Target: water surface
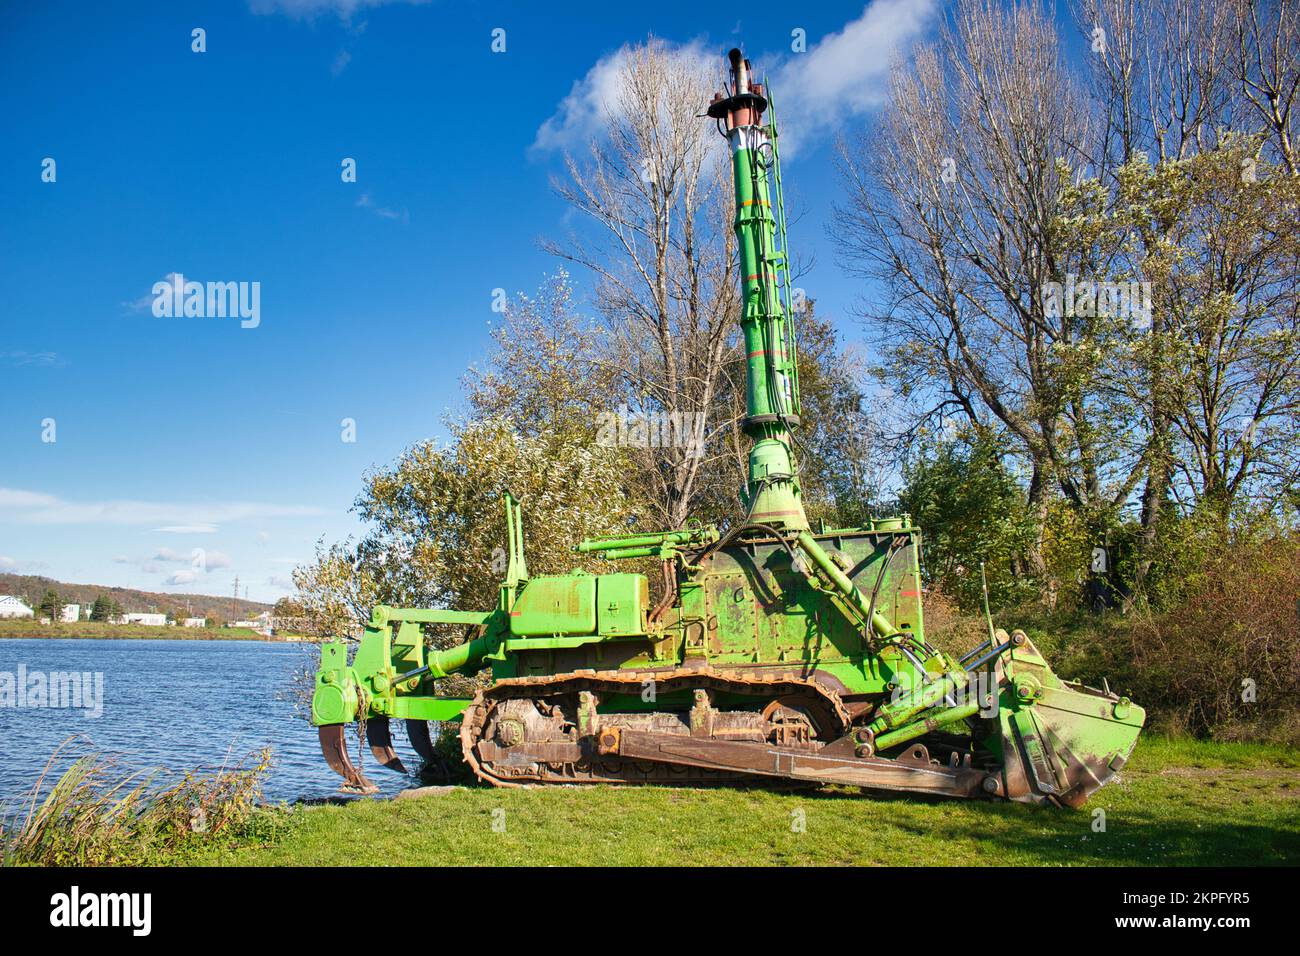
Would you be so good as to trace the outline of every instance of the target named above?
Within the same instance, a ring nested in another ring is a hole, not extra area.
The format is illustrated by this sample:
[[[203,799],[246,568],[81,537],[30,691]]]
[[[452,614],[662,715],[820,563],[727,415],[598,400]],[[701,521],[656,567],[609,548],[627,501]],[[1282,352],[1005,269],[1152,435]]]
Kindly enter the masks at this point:
[[[0,674],[18,675],[20,664],[28,672],[97,672],[103,675],[102,715],[93,719],[82,710],[0,705],[0,804],[20,798],[32,787],[53,751],[70,735],[84,735],[95,749],[116,754],[132,769],[162,768],[174,771],[215,767],[267,745],[273,749],[273,764],[265,783],[265,797],[271,801],[326,797],[336,793],[339,781],[319,753],[316,730],[305,721],[305,701],[295,690],[295,674],[314,669],[319,653],[315,645],[253,641],[187,640],[0,639]],[[367,750],[364,772],[389,795],[414,784],[413,779],[379,768]],[[395,748],[409,768],[418,764],[399,723],[394,729]],[[356,761],[356,735],[349,733],[350,751]]]

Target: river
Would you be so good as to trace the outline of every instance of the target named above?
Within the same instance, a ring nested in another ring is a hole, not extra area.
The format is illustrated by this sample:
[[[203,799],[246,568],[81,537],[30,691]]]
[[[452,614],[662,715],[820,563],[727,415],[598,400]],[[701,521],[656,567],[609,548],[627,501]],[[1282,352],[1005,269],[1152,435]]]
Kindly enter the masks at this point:
[[[277,642],[181,640],[0,639],[0,804],[9,804],[27,794],[52,754],[70,735],[82,736],[75,746],[112,754],[130,769],[175,771],[214,768],[267,745],[273,749],[273,764],[265,781],[264,796],[270,802],[327,797],[336,793],[339,781],[320,756],[316,731],[306,722],[304,705],[294,687],[310,687],[309,681],[294,676],[314,670],[319,651],[314,645]],[[16,686],[21,675],[27,692],[33,692],[54,673],[90,673],[87,688],[102,687],[102,700],[92,691],[82,696],[80,708],[41,706],[41,699],[20,699]],[[364,772],[389,795],[414,784],[414,779],[379,768],[367,750]],[[394,734],[395,749],[409,768],[419,764],[398,724]],[[355,762],[355,735],[348,735]]]

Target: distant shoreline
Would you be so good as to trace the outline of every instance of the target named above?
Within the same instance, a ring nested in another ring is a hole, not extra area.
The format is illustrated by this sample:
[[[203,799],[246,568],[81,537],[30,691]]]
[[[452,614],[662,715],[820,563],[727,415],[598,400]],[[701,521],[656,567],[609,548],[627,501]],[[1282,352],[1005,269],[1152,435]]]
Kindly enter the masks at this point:
[[[115,640],[172,640],[189,641],[212,640],[281,642],[292,643],[314,640],[296,635],[267,636],[248,628],[187,628],[176,626],[152,626],[133,624],[110,624],[102,622],[82,622],[47,625],[28,620],[0,619],[0,639],[33,639],[56,640],[80,639]]]

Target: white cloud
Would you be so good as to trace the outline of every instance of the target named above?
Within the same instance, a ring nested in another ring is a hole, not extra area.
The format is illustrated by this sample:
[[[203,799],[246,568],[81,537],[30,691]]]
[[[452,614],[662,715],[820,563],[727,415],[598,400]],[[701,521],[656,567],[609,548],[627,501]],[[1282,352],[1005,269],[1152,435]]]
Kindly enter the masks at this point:
[[[17,562],[10,557],[4,555],[0,555],[0,571],[11,571],[17,567]]]
[[[0,362],[9,365],[22,367],[26,366],[45,367],[61,367],[66,364],[55,352],[49,351],[30,352],[19,350],[0,352]]]
[[[164,583],[171,585],[189,584],[195,582],[198,578],[198,573],[190,570],[182,570],[174,573],[165,579]]]
[[[355,205],[359,207],[369,209],[378,216],[403,222],[409,222],[409,212],[404,208],[398,210],[385,206],[380,206],[375,203],[369,193],[363,193]]]
[[[206,551],[204,557],[204,566],[206,571],[210,573],[214,570],[232,567],[232,560],[225,554],[218,551]]]
[[[228,555],[219,551],[195,548],[188,552],[179,552],[173,549],[164,547],[157,550],[152,560],[170,563],[188,563],[194,566],[202,566],[204,570],[210,572],[217,569],[231,567],[231,560]]]
[[[582,79],[575,82],[552,116],[547,119],[538,130],[531,150],[540,153],[575,149],[589,142],[605,124],[609,110],[616,107],[621,87],[621,74],[631,48],[625,45],[597,61]],[[717,71],[721,62],[720,55],[700,39],[687,44],[664,44],[665,50],[676,59],[684,60],[698,69]],[[701,103],[701,111],[708,104]]]
[[[347,21],[356,11],[397,3],[416,5],[425,5],[430,0],[249,0],[248,6],[252,13],[262,15],[283,14],[296,19],[312,19],[324,13],[332,13]]]
[[[244,520],[321,515],[323,510],[315,507],[243,501],[211,502],[190,504],[132,500],[69,501],[50,494],[0,487],[0,520],[30,525],[87,524],[135,525],[165,525],[169,530],[199,526],[211,526]]]
[[[888,91],[889,71],[896,54],[928,29],[938,9],[937,0],[875,0],[864,8],[861,16],[814,44],[805,54],[792,54],[774,71],[772,84],[782,135],[782,156],[792,155],[798,146],[805,145],[826,135],[833,135],[844,122],[880,106]]]
[[[152,291],[131,301],[125,301],[120,304],[127,310],[133,312],[142,312],[151,311],[157,296]],[[176,272],[168,272],[159,281],[171,285],[175,284]],[[151,283],[151,289],[158,283]]]
[[[939,8],[938,0],[875,0],[864,7],[861,15],[839,30],[816,41],[805,54],[746,51],[761,78],[770,77],[781,126],[783,158],[793,155],[796,148],[835,133],[844,123],[881,105],[887,92],[890,66],[895,55],[929,28]],[[603,128],[608,109],[617,102],[621,71],[629,52],[628,45],[601,58],[574,86],[538,130],[531,150],[535,153],[571,150],[591,140]],[[699,40],[684,44],[665,44],[666,50],[721,79],[724,62],[723,52]]]

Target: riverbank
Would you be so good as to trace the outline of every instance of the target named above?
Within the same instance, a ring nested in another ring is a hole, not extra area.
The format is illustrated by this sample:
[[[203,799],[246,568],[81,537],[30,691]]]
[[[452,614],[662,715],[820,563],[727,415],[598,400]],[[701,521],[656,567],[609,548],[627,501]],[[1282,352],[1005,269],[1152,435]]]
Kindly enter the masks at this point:
[[[344,804],[265,809],[267,841],[209,848],[186,861],[206,865],[296,866],[483,865],[771,865],[1154,866],[1158,865],[1253,866],[1300,864],[1300,751],[1273,745],[1211,743],[1155,737],[1142,740],[1125,772],[1078,811],[974,801],[929,801],[913,797],[866,796],[845,788],[787,793],[734,789],[613,788],[498,789],[472,785],[398,800],[361,799]]]
[[[213,628],[188,628],[176,626],[152,626],[136,624],[112,624],[104,622],[87,621],[53,624],[43,624],[37,621],[24,619],[0,619],[0,639],[86,639],[131,640],[145,639],[166,640],[300,641],[306,639],[295,636],[279,636],[269,637],[251,629],[227,627]]]

